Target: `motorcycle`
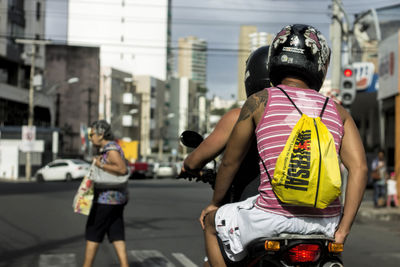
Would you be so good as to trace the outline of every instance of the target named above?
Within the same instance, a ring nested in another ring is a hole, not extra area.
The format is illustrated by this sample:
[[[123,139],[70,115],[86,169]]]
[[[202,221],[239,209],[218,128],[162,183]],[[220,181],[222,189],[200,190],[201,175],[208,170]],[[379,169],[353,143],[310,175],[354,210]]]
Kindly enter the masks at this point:
[[[264,266],[275,267],[295,267],[299,266],[320,267],[343,267],[343,263],[341,259],[341,254],[343,251],[343,244],[335,243],[333,239],[323,235],[303,235],[283,233],[276,237],[264,237],[254,240],[246,246],[247,255],[241,262],[233,262],[228,259],[221,246],[221,250],[226,262],[227,266],[239,266],[260,267]],[[202,170],[200,175],[196,177],[186,173],[182,173],[177,177],[191,180],[195,178],[197,182],[201,181],[209,184],[214,188],[216,173],[216,165],[214,159],[214,168]],[[185,131],[180,135],[180,140],[183,145],[192,148],[196,148],[203,141],[203,137],[195,131]],[[244,190],[248,196],[241,196],[241,200],[258,193],[256,186],[252,185],[250,190]]]

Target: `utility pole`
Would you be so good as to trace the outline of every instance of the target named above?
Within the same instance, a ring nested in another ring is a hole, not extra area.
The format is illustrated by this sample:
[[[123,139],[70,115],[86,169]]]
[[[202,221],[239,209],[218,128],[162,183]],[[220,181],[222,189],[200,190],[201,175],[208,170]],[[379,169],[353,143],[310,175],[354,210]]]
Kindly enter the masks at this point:
[[[340,90],[341,65],[341,59],[342,55],[341,51],[342,47],[342,15],[340,5],[341,7],[342,1],[340,0],[332,0],[332,21],[330,31],[330,37],[332,44],[332,57],[331,55],[332,63],[331,69],[332,73],[332,89],[336,90]]]
[[[31,66],[30,70],[29,93],[28,116],[28,126],[32,128],[34,121],[34,91],[33,80],[35,72],[36,47],[36,45],[45,45],[51,43],[48,41],[42,40],[20,39],[16,39],[15,41],[16,43],[25,44],[31,45]],[[26,170],[25,168],[26,175],[26,179],[29,181],[31,178],[31,151],[26,151]]]
[[[168,0],[167,3],[167,49],[166,62],[167,60],[166,69],[166,90],[169,96],[171,88],[172,69],[173,57],[171,45],[172,36],[171,38],[172,28],[172,0]],[[166,135],[165,131],[166,131],[167,127],[165,124],[165,116],[161,110],[158,120],[161,120],[161,126],[159,127],[158,146],[158,160],[161,161],[163,157],[164,143],[164,139]],[[167,102],[170,100],[166,98]],[[167,115],[169,111],[168,109]],[[164,97],[165,99],[165,92]]]
[[[87,125],[89,128],[91,121],[91,111],[93,103],[92,102],[92,93],[94,89],[90,87],[86,90],[88,90],[88,102],[87,100],[88,108],[88,116]]]

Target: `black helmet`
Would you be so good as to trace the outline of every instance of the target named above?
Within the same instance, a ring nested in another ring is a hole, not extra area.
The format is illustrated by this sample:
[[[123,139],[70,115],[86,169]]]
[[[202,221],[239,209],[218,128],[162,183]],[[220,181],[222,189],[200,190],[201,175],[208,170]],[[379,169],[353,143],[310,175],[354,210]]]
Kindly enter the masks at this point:
[[[248,97],[254,93],[259,91],[265,88],[270,87],[270,81],[268,77],[267,68],[269,46],[262,46],[251,53],[246,62],[245,81],[246,95]]]
[[[311,26],[299,24],[285,26],[276,36],[271,45],[268,64],[268,70],[270,79],[273,85],[279,85],[283,79],[288,76],[299,78],[305,81],[310,88],[319,91],[325,78],[330,59],[330,49],[324,36],[318,30]]]

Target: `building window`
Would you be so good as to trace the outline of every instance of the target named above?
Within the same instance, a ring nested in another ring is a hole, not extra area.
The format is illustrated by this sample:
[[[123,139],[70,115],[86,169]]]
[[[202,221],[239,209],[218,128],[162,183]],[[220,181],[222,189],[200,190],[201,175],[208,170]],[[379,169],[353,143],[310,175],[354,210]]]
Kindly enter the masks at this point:
[[[122,34],[121,38],[121,42],[124,42],[124,36]]]
[[[40,53],[40,46],[39,45],[35,45],[35,49],[36,53]],[[35,34],[35,39],[38,40],[40,39],[40,35],[39,34]]]
[[[38,2],[36,4],[36,20],[39,21],[41,17],[41,4],[42,3]]]
[[[121,17],[121,23],[124,23],[125,22],[125,18],[123,17]]]

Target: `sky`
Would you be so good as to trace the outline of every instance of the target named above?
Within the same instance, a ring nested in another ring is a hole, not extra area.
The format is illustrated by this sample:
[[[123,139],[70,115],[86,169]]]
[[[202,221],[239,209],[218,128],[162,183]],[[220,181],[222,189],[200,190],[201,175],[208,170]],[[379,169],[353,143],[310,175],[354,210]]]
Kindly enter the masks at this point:
[[[331,11],[330,6],[333,0],[204,0],[200,1],[190,0],[172,0],[172,46],[176,48],[178,38],[193,35],[208,41],[207,83],[208,91],[208,97],[218,96],[224,99],[236,98],[237,90],[237,54],[240,25],[255,25],[260,32],[276,33],[286,25],[296,23],[310,24],[320,30],[326,38],[330,40],[329,32],[331,21]],[[382,7],[400,3],[400,1],[386,0],[342,0],[344,10],[352,22],[355,14],[374,8]]]

